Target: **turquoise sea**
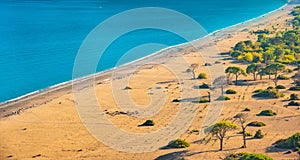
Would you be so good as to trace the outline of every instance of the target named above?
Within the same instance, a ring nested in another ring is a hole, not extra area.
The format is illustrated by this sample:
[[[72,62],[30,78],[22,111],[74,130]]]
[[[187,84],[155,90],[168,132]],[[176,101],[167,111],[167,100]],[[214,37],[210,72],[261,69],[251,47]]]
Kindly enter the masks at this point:
[[[74,61],[79,48],[81,44],[90,31],[100,23],[111,16],[126,10],[143,7],[162,7],[175,10],[191,17],[202,25],[208,33],[257,17],[283,6],[287,0],[189,0],[191,1],[176,0],[98,0],[0,0],[0,7],[0,103],[34,91],[46,88],[56,84],[71,80]],[[147,43],[160,43],[170,46],[186,42],[182,39],[172,34],[157,30],[137,30],[120,38],[110,46],[103,56],[98,66],[98,72],[115,67],[118,60],[123,54],[132,48]],[[155,52],[157,48],[152,50],[146,51],[134,59],[143,57]],[[161,17],[157,17],[159,22]]]

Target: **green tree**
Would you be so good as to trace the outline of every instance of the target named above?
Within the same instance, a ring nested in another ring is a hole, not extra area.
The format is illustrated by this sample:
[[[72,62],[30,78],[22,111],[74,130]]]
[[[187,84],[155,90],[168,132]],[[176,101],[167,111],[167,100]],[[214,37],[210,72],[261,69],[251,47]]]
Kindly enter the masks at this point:
[[[274,79],[273,80],[275,85],[275,89],[277,87],[278,83],[278,78],[277,78],[279,73],[284,71],[285,69],[285,65],[283,64],[277,63],[273,63],[275,64],[271,64],[267,66],[271,71],[274,75]]]
[[[215,136],[219,139],[220,143],[220,151],[223,150],[223,143],[225,136],[226,138],[226,133],[229,131],[237,129],[237,126],[234,124],[230,122],[224,121],[220,121],[222,122],[219,122],[213,125],[212,128],[211,132],[213,136]]]
[[[232,74],[236,75],[235,76],[235,84],[236,86],[238,82],[238,78],[241,74],[242,75],[246,76],[247,75],[245,71],[245,70],[242,69],[242,68],[235,66],[228,66],[230,67],[226,68],[225,73],[229,74],[229,76]]]
[[[259,71],[260,65],[259,65],[255,63],[248,65],[246,69],[246,73],[248,74],[252,73],[253,75],[254,81],[256,81],[256,75],[257,75]]]

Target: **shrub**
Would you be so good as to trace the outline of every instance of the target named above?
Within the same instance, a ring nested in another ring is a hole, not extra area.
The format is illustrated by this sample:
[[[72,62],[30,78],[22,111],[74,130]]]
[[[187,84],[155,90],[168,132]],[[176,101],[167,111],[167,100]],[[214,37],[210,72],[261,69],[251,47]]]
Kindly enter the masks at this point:
[[[252,92],[254,93],[258,93],[263,91],[263,89],[258,89],[254,91]]]
[[[252,96],[255,97],[260,97],[271,98],[275,98],[284,97],[284,94],[280,93],[273,88],[269,87],[267,88],[269,89],[263,90],[257,90],[253,93],[256,93]]]
[[[236,94],[237,92],[235,90],[229,89],[228,90],[227,89],[225,93],[228,94]]]
[[[180,102],[180,100],[178,99],[173,99],[172,102]]]
[[[273,90],[275,88],[272,86],[270,86],[266,89],[269,90]]]
[[[212,64],[210,63],[205,63],[204,66],[212,66]]]
[[[288,106],[300,106],[300,103],[298,102],[292,101],[288,103]]]
[[[277,79],[282,80],[289,80],[290,78],[286,76],[283,75],[279,75],[278,74]]]
[[[222,160],[272,160],[274,159],[268,156],[263,154],[251,153],[234,153],[236,154],[231,154],[224,159]]]
[[[252,134],[248,132],[246,132],[245,135],[249,137],[253,135]]]
[[[209,88],[208,84],[204,83],[198,87],[201,89],[209,89]]]
[[[184,140],[179,139],[175,139],[177,140],[174,140],[168,143],[170,144],[166,145],[171,148],[185,148],[190,146],[190,144]]]
[[[246,109],[242,110],[248,112],[252,110],[248,108],[244,108]]]
[[[258,115],[259,116],[273,116],[277,115],[277,113],[271,110],[265,110],[261,111]]]
[[[290,87],[289,90],[296,91],[300,91],[300,86],[292,86],[294,87]]]
[[[153,120],[147,120],[142,124],[138,126],[154,126],[155,124]]]
[[[293,71],[292,69],[287,68],[285,71],[285,72],[290,73],[294,72]]]
[[[127,86],[124,88],[124,90],[128,90],[133,89],[129,86]]]
[[[286,87],[282,85],[278,85],[277,84],[276,89],[286,89]]]
[[[221,96],[217,99],[219,100],[223,100],[221,101],[226,100],[224,101],[230,100],[230,98],[226,96]]]
[[[248,126],[259,127],[266,126],[266,124],[262,122],[256,121],[252,121],[254,122],[250,122],[250,123],[246,125]]]
[[[299,100],[298,95],[294,93],[290,95],[290,100]]]
[[[286,139],[282,139],[275,142],[274,144],[276,148],[292,149],[296,149],[300,147],[300,134],[299,132]]]
[[[260,130],[257,130],[253,138],[257,139],[261,139],[265,136],[261,133],[263,132],[259,129]]]
[[[207,79],[207,75],[204,73],[200,73],[197,78],[198,79]]]
[[[206,103],[211,102],[209,100],[205,99],[200,99],[192,102],[197,103]]]

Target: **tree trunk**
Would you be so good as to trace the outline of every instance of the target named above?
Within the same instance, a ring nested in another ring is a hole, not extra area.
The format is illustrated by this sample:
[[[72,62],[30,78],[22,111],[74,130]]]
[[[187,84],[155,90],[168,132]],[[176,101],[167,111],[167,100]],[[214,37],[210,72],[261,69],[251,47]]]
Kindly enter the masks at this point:
[[[242,132],[243,132],[243,148],[246,148],[246,132],[244,128]]]
[[[253,73],[254,81],[256,81],[256,76],[255,72]]]
[[[194,79],[196,79],[195,74],[194,70],[193,72],[192,70],[193,78]]]
[[[220,141],[220,151],[224,150],[223,149],[223,138],[221,138]]]
[[[262,80],[262,74],[260,74],[260,80]]]
[[[238,76],[236,75],[235,85],[239,84],[238,83]]]

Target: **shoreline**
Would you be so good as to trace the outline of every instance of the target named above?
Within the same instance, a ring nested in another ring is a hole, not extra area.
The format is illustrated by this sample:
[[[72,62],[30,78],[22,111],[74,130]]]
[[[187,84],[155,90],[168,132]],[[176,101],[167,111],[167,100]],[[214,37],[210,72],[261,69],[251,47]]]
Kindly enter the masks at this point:
[[[154,61],[160,57],[163,56],[163,57],[167,56],[169,52],[173,49],[187,49],[190,45],[188,44],[194,43],[195,46],[200,47],[204,47],[207,45],[211,45],[211,43],[216,43],[218,40],[223,39],[232,34],[241,32],[249,27],[258,26],[271,20],[267,19],[270,18],[286,11],[291,5],[299,3],[299,0],[293,0],[288,2],[284,5],[279,8],[259,16],[240,23],[229,26],[215,31],[205,36],[195,40],[188,42],[168,47],[153,53],[149,55],[131,62],[106,70],[90,75],[80,78],[71,80],[64,82],[39,90],[26,94],[10,100],[5,101],[0,103],[0,118],[11,116],[8,114],[14,114],[14,112],[19,112],[25,109],[31,108],[40,105],[33,103],[29,104],[25,102],[37,99],[37,102],[41,100],[40,104],[46,103],[61,95],[72,92],[72,84],[75,83],[83,83],[83,82],[91,79],[95,79],[95,84],[105,80],[110,77],[116,71],[124,70],[133,68],[139,64],[148,61]],[[47,95],[48,98],[44,99],[43,95]],[[63,93],[56,94],[61,91]],[[52,96],[48,97],[50,93]]]

